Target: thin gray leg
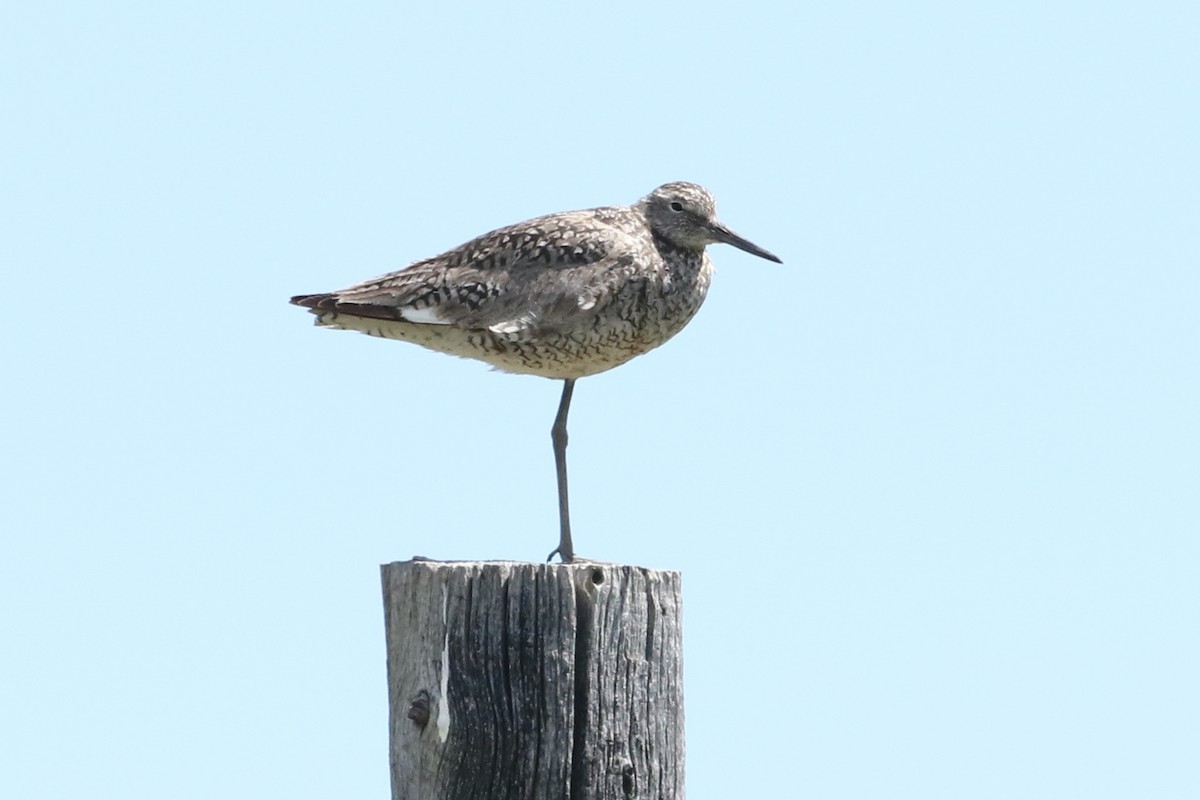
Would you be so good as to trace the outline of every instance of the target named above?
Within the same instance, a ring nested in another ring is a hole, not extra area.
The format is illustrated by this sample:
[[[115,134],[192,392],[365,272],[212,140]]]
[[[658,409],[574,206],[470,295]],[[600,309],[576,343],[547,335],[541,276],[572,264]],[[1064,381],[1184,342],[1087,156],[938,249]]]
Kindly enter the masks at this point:
[[[548,561],[558,554],[563,563],[570,563],[575,559],[570,528],[566,457],[566,449],[568,441],[567,418],[574,385],[574,379],[564,380],[564,386],[557,414],[551,431],[551,435],[555,458],[560,518],[560,541],[556,549],[549,554]]]

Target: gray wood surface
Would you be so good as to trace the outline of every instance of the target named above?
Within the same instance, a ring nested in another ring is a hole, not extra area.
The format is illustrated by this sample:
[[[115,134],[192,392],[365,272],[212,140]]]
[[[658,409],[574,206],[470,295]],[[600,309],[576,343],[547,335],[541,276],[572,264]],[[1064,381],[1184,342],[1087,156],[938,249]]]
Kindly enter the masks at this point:
[[[382,566],[389,685],[392,795],[394,800],[577,800],[678,799],[684,797],[684,737],[680,574],[614,564],[543,564],[516,562],[439,562],[416,560]]]

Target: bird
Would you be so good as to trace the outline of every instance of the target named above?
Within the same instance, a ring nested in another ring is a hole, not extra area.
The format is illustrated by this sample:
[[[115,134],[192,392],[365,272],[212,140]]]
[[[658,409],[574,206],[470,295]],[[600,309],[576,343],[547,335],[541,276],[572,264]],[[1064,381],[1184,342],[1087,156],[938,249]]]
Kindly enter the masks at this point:
[[[566,456],[568,414],[576,380],[608,371],[667,342],[692,319],[707,295],[714,269],[705,246],[723,242],[760,258],[782,264],[781,258],[735,233],[717,219],[714,195],[698,184],[680,181],[663,184],[635,203],[547,214],[488,232],[446,252],[334,292],[296,295],[289,302],[310,310],[319,326],[410,342],[435,351],[482,361],[501,371],[563,381],[563,388],[551,432],[556,471],[559,514],[559,543],[549,555],[567,564],[577,561],[570,525]]]

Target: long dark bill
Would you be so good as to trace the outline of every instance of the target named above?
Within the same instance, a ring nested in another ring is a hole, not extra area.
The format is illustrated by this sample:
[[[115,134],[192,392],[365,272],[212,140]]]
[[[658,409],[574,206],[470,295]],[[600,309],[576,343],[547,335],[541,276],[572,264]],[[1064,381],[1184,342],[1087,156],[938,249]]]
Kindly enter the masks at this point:
[[[709,223],[708,227],[715,241],[729,244],[753,255],[778,263],[783,263],[780,258],[740,236],[721,223],[714,221]]]

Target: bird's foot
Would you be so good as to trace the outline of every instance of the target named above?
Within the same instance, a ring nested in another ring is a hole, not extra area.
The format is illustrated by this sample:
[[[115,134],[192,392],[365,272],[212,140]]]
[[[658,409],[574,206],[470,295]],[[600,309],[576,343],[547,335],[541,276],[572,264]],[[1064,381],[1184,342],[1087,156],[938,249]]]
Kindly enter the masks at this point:
[[[556,555],[560,556],[561,563],[566,564],[575,563],[578,559],[570,549],[564,551],[561,545],[548,554],[546,561],[551,562]]]
[[[549,554],[546,560],[549,562],[558,554],[561,558],[561,563],[565,565],[584,565],[588,564],[612,566],[618,565],[618,562],[605,561],[588,557],[573,553],[568,557],[562,555],[560,550],[557,548]]]

